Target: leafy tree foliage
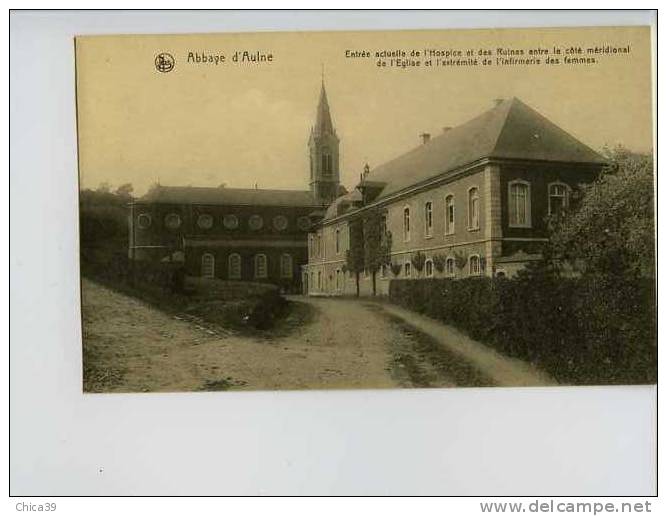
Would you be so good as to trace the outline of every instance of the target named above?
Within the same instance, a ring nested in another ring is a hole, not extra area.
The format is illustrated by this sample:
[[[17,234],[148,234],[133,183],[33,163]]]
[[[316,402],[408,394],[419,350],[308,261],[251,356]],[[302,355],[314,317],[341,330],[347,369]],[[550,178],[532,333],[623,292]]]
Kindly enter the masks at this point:
[[[369,209],[363,214],[364,250],[364,267],[372,276],[373,295],[376,295],[376,276],[381,267],[390,263],[391,244],[391,233],[386,231],[385,212],[378,209]]]
[[[441,254],[434,254],[432,260],[433,258],[433,263],[436,270],[441,273],[445,270],[447,257],[445,255]]]
[[[391,250],[392,242],[391,233],[386,230],[384,210],[370,209],[351,219],[348,223],[350,238],[350,247],[346,254],[346,265],[349,271],[354,272],[356,279],[356,295],[359,296],[359,274],[364,270],[372,274],[373,292],[374,296],[376,292],[376,277],[377,273],[383,265],[390,265]]]
[[[356,295],[359,296],[359,276],[364,268],[364,246],[363,221],[359,218],[355,218],[348,221],[349,239],[349,248],[346,252],[346,261],[345,265],[348,271],[355,274],[356,286]]]
[[[652,156],[634,153],[622,148],[607,151],[609,165],[594,183],[581,187],[581,197],[576,199],[568,212],[549,221],[552,228],[552,233],[546,255],[555,264],[567,262],[586,274],[605,275],[654,276],[655,237],[654,220],[654,185]]]
[[[415,270],[419,273],[423,270],[426,262],[426,256],[423,252],[419,251],[412,254],[411,258],[411,262]]]

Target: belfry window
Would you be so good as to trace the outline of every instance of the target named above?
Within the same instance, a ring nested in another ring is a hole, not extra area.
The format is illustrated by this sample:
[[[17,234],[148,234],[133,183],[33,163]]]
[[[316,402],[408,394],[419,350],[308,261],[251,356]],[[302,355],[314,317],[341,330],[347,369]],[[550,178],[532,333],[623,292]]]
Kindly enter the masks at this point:
[[[322,153],[321,160],[321,167],[323,175],[330,176],[333,172],[333,166],[332,157],[331,153],[328,148],[324,148]]]

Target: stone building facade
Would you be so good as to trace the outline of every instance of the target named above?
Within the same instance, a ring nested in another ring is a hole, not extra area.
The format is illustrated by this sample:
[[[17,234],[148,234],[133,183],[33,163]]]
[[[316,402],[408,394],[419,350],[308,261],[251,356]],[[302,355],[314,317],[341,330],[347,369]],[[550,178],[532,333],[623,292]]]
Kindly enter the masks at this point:
[[[425,277],[511,276],[529,262],[540,258],[540,249],[547,237],[546,217],[565,208],[582,183],[588,183],[595,178],[605,163],[601,156],[519,100],[514,98],[498,102],[492,109],[456,128],[447,128],[437,138],[422,134],[422,144],[409,152],[372,170],[366,169],[354,191],[338,198],[328,208],[324,218],[314,227],[309,236],[309,264],[302,269],[303,283],[309,294],[344,295],[356,292],[356,279],[345,267],[346,253],[350,244],[348,222],[371,208],[379,208],[386,218],[386,228],[392,235],[391,266],[381,268],[376,277],[376,287],[379,294],[388,293],[389,279]],[[366,294],[372,291],[372,274],[361,273],[360,292]],[[412,258],[418,251],[427,257],[421,272],[415,269]]]
[[[285,292],[302,292],[300,268],[307,263],[307,235],[313,223],[321,219],[328,204],[343,192],[339,182],[339,140],[332,121],[325,88],[322,83],[315,124],[310,131],[308,150],[310,165],[309,190],[283,190],[158,186],[130,205],[129,224],[129,258],[134,260],[182,262],[187,275],[240,281],[265,282],[279,285]]]

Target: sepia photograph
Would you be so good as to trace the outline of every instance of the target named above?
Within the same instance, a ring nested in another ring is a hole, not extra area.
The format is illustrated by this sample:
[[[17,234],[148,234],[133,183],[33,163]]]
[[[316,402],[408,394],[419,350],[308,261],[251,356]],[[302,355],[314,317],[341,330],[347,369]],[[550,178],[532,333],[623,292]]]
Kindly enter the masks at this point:
[[[651,28],[619,27],[128,35],[78,35],[75,40],[79,194],[83,393],[137,393],[260,390],[444,388],[656,384],[657,340]]]

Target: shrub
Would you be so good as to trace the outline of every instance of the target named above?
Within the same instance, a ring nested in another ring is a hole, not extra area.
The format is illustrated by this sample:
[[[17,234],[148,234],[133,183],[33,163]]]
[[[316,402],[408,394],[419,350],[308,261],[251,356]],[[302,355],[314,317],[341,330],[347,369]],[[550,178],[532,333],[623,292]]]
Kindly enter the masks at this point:
[[[654,283],[649,280],[633,278],[562,278],[540,272],[520,275],[511,279],[473,278],[460,279],[391,280],[389,296],[392,302],[464,330],[473,338],[481,341],[509,356],[535,363],[563,383],[586,384],[609,384],[654,383],[657,379],[657,357]]]

